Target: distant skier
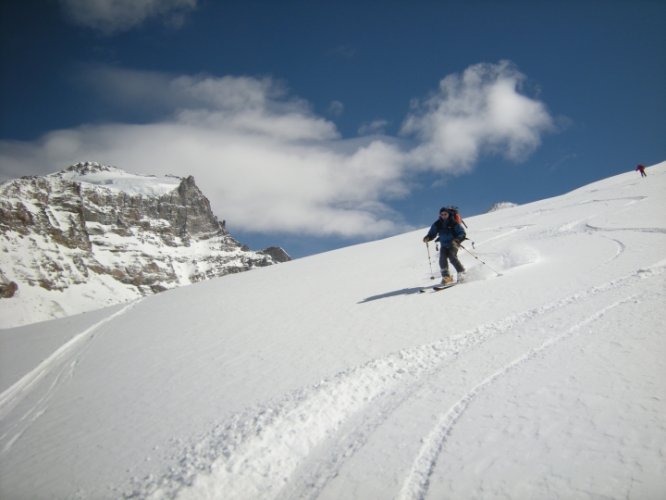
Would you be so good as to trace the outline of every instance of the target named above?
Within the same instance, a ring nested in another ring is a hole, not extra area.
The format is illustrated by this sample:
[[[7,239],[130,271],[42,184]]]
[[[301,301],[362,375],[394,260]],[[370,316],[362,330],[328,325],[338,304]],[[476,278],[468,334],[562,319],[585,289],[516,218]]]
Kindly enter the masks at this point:
[[[640,172],[641,176],[642,177],[646,177],[647,175],[645,171],[645,166],[641,164],[638,164],[635,170]]]
[[[464,267],[460,262],[457,256],[458,250],[460,243],[466,239],[466,233],[463,227],[460,223],[456,222],[455,218],[446,207],[441,208],[439,217],[437,221],[433,223],[428,233],[423,239],[426,244],[432,240],[439,236],[438,240],[441,247],[439,262],[442,278],[442,285],[451,285],[454,279],[450,276],[448,262],[450,261],[458,273],[458,282],[461,282],[465,271]]]

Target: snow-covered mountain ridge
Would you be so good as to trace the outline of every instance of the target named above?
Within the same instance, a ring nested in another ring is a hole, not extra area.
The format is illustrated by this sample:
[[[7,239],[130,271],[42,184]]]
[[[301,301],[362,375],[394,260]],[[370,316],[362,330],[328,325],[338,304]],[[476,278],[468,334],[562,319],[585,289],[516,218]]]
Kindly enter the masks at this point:
[[[493,205],[487,212],[488,213],[509,208],[512,208],[518,206],[518,205],[512,202],[508,202],[504,201],[506,202],[498,202],[494,204]]]
[[[433,282],[423,238],[430,220],[419,231],[178,288],[110,308],[0,332],[0,498],[267,499],[519,499],[662,499],[666,490],[666,383],[666,309],[666,162],[649,168],[645,179],[633,172],[606,179],[553,198],[466,219],[470,239],[460,256],[468,271],[466,283],[438,293],[419,293],[420,288]]]
[[[214,215],[207,199],[196,185],[193,177],[181,178],[170,176],[162,178],[130,174],[118,168],[85,161],[48,176],[17,179],[0,185],[0,285],[2,294],[0,327],[4,328],[82,312],[130,300],[178,286],[288,260],[288,255],[275,249],[259,252],[250,251],[233,238]]]

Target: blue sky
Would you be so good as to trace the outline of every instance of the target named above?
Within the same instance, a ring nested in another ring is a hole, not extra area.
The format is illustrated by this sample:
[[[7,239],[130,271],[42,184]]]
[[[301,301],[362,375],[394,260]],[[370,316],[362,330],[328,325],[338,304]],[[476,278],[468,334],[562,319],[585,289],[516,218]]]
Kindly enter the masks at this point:
[[[78,161],[90,160],[117,166],[133,173],[192,175],[232,234],[254,249],[277,244],[298,257],[430,225],[441,205],[456,204],[467,215],[480,214],[497,201],[524,203],[563,193],[592,181],[666,159],[666,3],[662,1],[474,1],[333,1],[73,0],[29,1],[10,0],[1,4],[0,180],[53,172]]]

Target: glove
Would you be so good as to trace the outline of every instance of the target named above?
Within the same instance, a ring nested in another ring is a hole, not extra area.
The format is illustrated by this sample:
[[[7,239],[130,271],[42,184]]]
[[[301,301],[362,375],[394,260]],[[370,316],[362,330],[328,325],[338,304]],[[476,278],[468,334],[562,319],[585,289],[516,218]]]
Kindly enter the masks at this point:
[[[452,242],[452,246],[457,249],[460,247],[461,241],[459,240],[453,240]]]
[[[426,235],[423,239],[424,244],[425,243],[428,243],[430,240],[431,239],[427,236]]]

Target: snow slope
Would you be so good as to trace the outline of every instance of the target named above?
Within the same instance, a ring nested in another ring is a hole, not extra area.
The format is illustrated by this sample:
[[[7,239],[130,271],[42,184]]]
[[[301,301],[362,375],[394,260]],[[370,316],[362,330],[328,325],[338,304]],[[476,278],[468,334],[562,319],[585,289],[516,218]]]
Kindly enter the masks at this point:
[[[600,181],[562,196],[466,219],[479,261],[462,251],[469,282],[442,292],[418,294],[420,286],[432,284],[423,230],[169,291],[126,305],[0,332],[0,498],[356,499],[591,498],[657,499],[666,497],[666,312],[666,162],[649,168],[646,180],[633,172]]]
[[[126,193],[130,195],[159,196],[166,194],[175,189],[181,184],[182,178],[175,176],[165,176],[161,178],[154,176],[138,175],[126,172],[116,167],[108,166],[102,166],[95,162],[85,162],[91,167],[72,168],[46,177],[57,177],[67,180],[81,183],[90,187],[97,186],[114,191]]]

